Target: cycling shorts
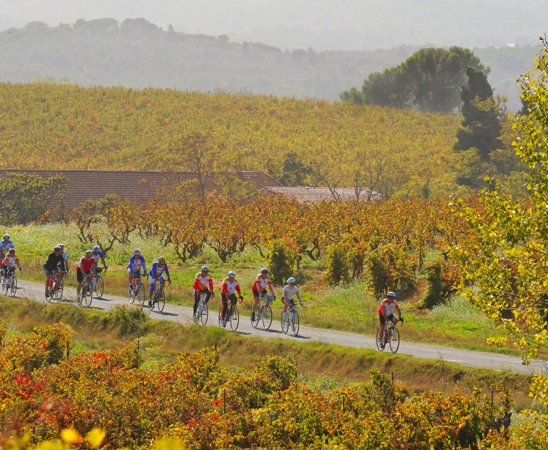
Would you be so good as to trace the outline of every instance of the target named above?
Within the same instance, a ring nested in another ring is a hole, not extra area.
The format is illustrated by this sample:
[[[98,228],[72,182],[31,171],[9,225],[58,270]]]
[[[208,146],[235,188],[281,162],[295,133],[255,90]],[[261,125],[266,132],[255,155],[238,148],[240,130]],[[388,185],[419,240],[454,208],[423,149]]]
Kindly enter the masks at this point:
[[[385,325],[386,324],[386,320],[383,314],[379,314],[379,318],[381,325]],[[388,318],[389,321],[395,322],[395,318],[393,314],[391,314]]]

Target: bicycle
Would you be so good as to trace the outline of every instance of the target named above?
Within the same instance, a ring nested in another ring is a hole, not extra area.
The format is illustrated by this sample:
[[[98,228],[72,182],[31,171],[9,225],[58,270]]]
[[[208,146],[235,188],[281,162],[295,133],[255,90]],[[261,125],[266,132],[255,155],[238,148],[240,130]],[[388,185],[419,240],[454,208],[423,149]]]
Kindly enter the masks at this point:
[[[380,330],[380,325],[377,329],[376,336],[376,345],[378,350],[382,352],[386,347],[387,342],[392,353],[396,353],[398,351],[400,343],[400,334],[398,329],[393,321],[390,321],[390,324],[385,324],[385,330],[383,339],[381,341]]]
[[[291,330],[293,336],[297,336],[299,331],[299,315],[296,309],[294,302],[290,300],[288,311],[284,314],[282,311],[282,316],[281,323],[282,331],[286,334]]]
[[[16,295],[17,289],[17,279],[15,275],[15,268],[5,268],[4,271],[4,275],[2,278],[2,287],[5,297],[9,294],[12,298]]]
[[[165,281],[161,280],[157,280],[158,282],[155,287],[153,295],[152,304],[150,308],[151,312],[155,307],[159,312],[163,312],[165,305],[165,293],[164,289]]]
[[[102,267],[97,267],[96,271],[96,275],[92,281],[92,291],[95,292],[95,296],[97,299],[101,299],[103,295],[104,291],[104,281],[101,275],[100,274],[103,270],[103,268],[105,273],[106,271],[107,270]]]
[[[46,297],[47,302],[52,303],[61,301],[63,297],[64,289],[64,282],[62,276],[65,272],[61,270],[57,270],[52,277],[52,281],[49,286],[47,290],[48,294]]]
[[[127,294],[129,302],[133,305],[136,300],[143,306],[145,299],[145,287],[142,281],[141,274],[139,273],[133,276],[132,283],[128,284],[128,289]]]
[[[82,283],[81,294],[82,295],[81,300],[81,304],[89,308],[92,302],[93,294],[93,280],[94,279],[90,280],[90,275],[84,275],[84,279]]]
[[[199,323],[203,326],[207,325],[208,317],[208,305],[206,301],[207,293],[201,291],[200,297],[196,311],[193,318],[195,323]]]
[[[273,315],[271,305],[274,301],[276,297],[272,294],[263,293],[259,298],[259,306],[255,314],[255,321],[251,320],[251,323],[254,328],[257,328],[260,321],[262,321],[263,329],[268,330],[271,326]],[[264,297],[266,297],[265,304],[263,305],[261,304]]]
[[[227,311],[225,311],[225,319],[223,324],[222,315],[222,306],[219,312],[218,316],[219,326],[225,328],[228,322],[232,331],[236,331],[239,325],[239,313],[236,302],[232,303],[232,300],[230,300],[230,306],[227,305]]]

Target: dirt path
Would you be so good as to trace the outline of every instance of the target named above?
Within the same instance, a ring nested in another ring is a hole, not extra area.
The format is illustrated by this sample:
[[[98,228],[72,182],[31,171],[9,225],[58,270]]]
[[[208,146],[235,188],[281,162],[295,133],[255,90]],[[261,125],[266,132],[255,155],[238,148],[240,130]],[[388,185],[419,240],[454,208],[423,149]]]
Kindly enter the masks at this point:
[[[548,372],[548,362],[536,361],[528,366],[524,366],[520,358],[490,353],[478,352],[428,345],[417,344],[405,342],[405,329],[402,329],[402,340],[398,353],[421,358],[441,360],[457,363],[468,366],[491,369],[508,370],[524,373]],[[374,338],[355,334],[301,326],[298,337],[286,335],[281,331],[280,318],[275,315],[270,330],[266,331],[260,327],[256,329],[251,326],[249,317],[241,316],[237,332],[245,336],[254,336],[264,338],[274,338],[292,339],[303,342],[316,341],[350,347],[376,349]],[[158,320],[167,320],[186,325],[192,324],[192,309],[183,307],[166,304],[164,312],[150,311],[150,318]],[[17,293],[17,297],[44,302],[44,288],[42,284],[19,280],[19,287]],[[117,305],[124,305],[129,304],[127,298],[105,294],[102,299],[93,298],[90,308],[106,311]],[[213,304],[209,315],[208,326],[218,326],[218,304]],[[66,288],[64,298],[65,302],[75,302],[75,289]],[[306,315],[306,310],[301,313]]]

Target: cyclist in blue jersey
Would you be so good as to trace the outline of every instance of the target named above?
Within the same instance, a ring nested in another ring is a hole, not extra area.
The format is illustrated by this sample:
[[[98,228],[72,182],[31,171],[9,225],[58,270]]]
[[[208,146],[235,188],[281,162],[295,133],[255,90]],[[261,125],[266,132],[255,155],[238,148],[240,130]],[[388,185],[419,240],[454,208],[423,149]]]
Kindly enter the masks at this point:
[[[128,272],[129,278],[129,289],[133,291],[133,281],[134,277],[139,277],[142,269],[144,275],[146,275],[146,262],[144,257],[140,253],[140,249],[135,249],[133,255],[130,259],[128,264],[126,268]]]
[[[100,273],[104,268],[105,272],[108,268],[105,261],[104,255],[101,249],[98,245],[97,245],[93,247],[92,252],[92,257],[95,261],[95,273]],[[98,264],[101,259],[102,262],[104,267],[99,269]]]
[[[14,244],[12,240],[10,239],[10,235],[6,234],[5,234],[0,242],[0,256],[2,261],[7,256],[10,249],[14,248]],[[3,269],[4,268],[0,269],[0,275],[3,275],[4,271]]]
[[[155,282],[165,283],[164,272],[167,275],[169,284],[171,284],[171,280],[168,267],[166,261],[165,257],[161,256],[157,261],[153,263],[152,267],[149,273],[150,288],[149,291],[149,299],[148,306],[152,307],[153,304],[152,299],[153,293],[155,289]]]

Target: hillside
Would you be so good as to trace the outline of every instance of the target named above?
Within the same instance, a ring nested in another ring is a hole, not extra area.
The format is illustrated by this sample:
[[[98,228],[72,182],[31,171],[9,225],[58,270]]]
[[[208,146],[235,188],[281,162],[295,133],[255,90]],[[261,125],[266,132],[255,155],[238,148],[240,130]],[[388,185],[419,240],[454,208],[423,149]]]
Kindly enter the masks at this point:
[[[451,150],[459,123],[457,117],[422,114],[415,112],[321,101],[286,99],[245,95],[205,94],[156,89],[136,90],[121,88],[83,88],[75,86],[47,85],[0,84],[0,150],[2,169],[86,169],[180,171],[190,170],[182,158],[183,137],[196,132],[206,135],[213,170],[224,171],[234,169],[264,171],[279,179],[284,175],[297,184],[318,184],[318,179],[333,186],[367,186],[386,194],[418,194],[443,195],[455,189],[455,172],[460,158]],[[314,168],[314,174],[300,172],[302,162]]]
[[[198,2],[187,0],[157,2],[150,0],[120,0],[113,2],[98,0],[92,3],[56,0],[53,8],[50,3],[37,0],[21,0],[17,2],[0,0],[0,28],[20,27],[33,20],[43,20],[49,24],[72,23],[82,17],[88,19],[111,17],[121,20],[127,17],[145,17],[165,28],[170,24],[178,31],[214,35],[227,34],[231,40],[261,42],[278,47],[292,49],[312,47],[321,50],[369,50],[405,45],[468,46],[503,46],[508,43],[523,44],[537,44],[539,36],[546,32],[546,0],[524,0],[517,2],[510,0],[446,0],[442,2],[431,0],[395,0],[384,2],[369,0],[275,0],[233,0],[229,2],[218,0],[205,0]]]
[[[419,48],[407,45],[386,50],[366,51],[315,51],[309,45],[303,46],[306,50],[283,51],[279,48],[257,43],[237,43],[222,35],[218,37],[178,33],[171,29],[166,31],[143,19],[124,20],[121,24],[112,18],[87,21],[80,19],[73,25],[63,24],[52,28],[42,22],[31,22],[21,29],[11,28],[0,33],[0,81],[27,82],[44,77],[67,78],[72,82],[84,86],[95,85],[110,86],[172,88],[183,90],[241,92],[302,98],[321,98],[338,101],[339,94],[353,86],[360,87],[369,73],[398,65]],[[519,90],[514,80],[521,74],[531,69],[531,62],[539,47],[534,46],[473,49],[484,64],[491,67],[490,81],[499,93],[510,97],[510,109],[519,109]]]

